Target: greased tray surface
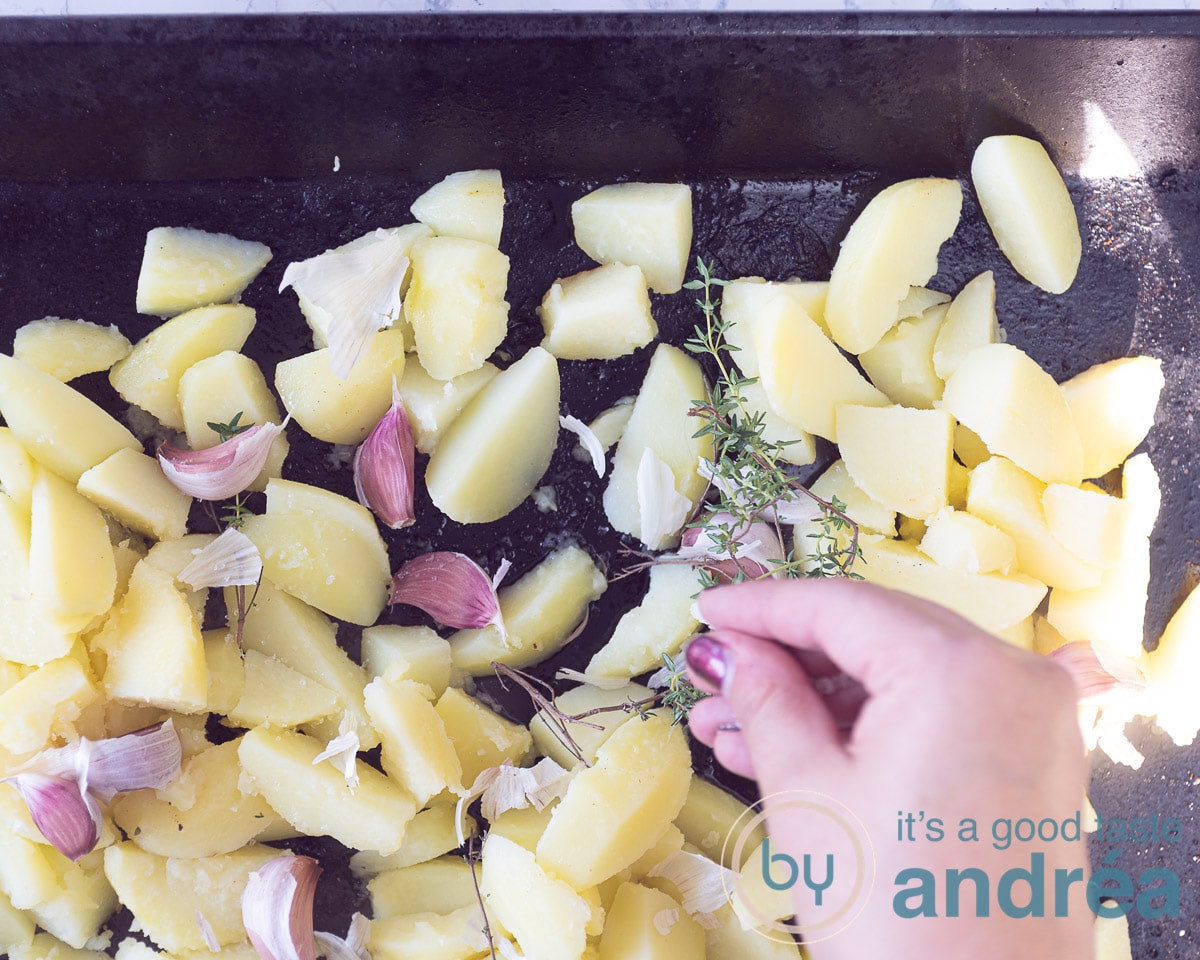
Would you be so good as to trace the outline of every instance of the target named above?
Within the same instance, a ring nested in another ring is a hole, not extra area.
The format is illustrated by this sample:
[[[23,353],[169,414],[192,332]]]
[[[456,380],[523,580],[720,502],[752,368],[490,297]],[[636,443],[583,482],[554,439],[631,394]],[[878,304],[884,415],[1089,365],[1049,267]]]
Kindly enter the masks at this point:
[[[457,168],[500,166],[509,199],[502,248],[511,257],[509,354],[517,355],[541,338],[534,309],[551,281],[590,265],[571,240],[568,204],[594,185],[620,178],[685,179],[695,187],[695,252],[716,261],[718,275],[824,278],[852,216],[883,184],[909,174],[965,175],[974,142],[993,132],[1038,135],[1066,169],[1085,237],[1080,279],[1065,297],[1049,297],[1019,279],[998,253],[968,191],[960,230],[944,249],[934,287],[953,292],[983,268],[996,271],[1000,316],[1010,336],[1061,380],[1100,360],[1142,351],[1163,358],[1168,385],[1147,447],[1163,478],[1165,504],[1155,534],[1147,637],[1153,639],[1178,601],[1200,552],[1196,441],[1200,176],[1196,153],[1200,51],[1195,21],[1176,17],[598,17],[195,18],[38,24],[0,20],[0,350],[9,351],[18,325],[49,314],[116,324],[133,340],[155,325],[132,309],[145,230],[164,223],[224,231],[271,244],[276,258],[244,296],[260,318],[246,349],[270,373],[275,361],[308,349],[307,331],[292,296],[274,294],[285,265],[372,229],[408,221],[408,205],[430,182]],[[625,561],[597,503],[604,485],[562,440],[547,478],[558,493],[558,513],[541,514],[528,502],[500,523],[475,529],[445,521],[419,492],[417,526],[388,538],[394,564],[432,544],[469,553],[490,568],[507,555],[519,575],[565,537],[584,543],[615,572]],[[1096,759],[1092,799],[1103,816],[1174,816],[1185,822],[1184,842],[1163,849],[1124,847],[1122,864],[1171,866],[1183,878],[1183,921],[1132,918],[1135,956],[1192,957],[1196,891],[1188,878],[1200,846],[1191,800],[1197,753],[1175,749],[1155,730],[1134,737],[1149,757],[1138,773]],[[563,411],[586,419],[638,386],[650,353],[616,361],[563,364]],[[612,585],[580,638],[537,672],[584,664],[645,585],[632,576]],[[1080,178],[1099,138],[1084,103],[1101,109],[1145,173],[1130,179]],[[338,930],[364,898],[327,842],[304,844],[327,863],[317,926]],[[353,495],[348,468],[294,428],[286,475]],[[654,300],[663,339],[680,343],[698,317],[687,293]],[[126,407],[98,375],[85,388],[116,413]],[[528,716],[528,705],[488,687],[515,716]]]

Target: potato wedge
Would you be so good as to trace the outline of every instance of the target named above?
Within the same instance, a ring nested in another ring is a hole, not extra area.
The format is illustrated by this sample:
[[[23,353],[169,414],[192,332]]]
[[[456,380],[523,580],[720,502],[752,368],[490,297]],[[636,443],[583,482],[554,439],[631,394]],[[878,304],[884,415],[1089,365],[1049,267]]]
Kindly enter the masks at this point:
[[[944,320],[937,331],[932,356],[933,366],[937,377],[946,380],[955,372],[970,351],[977,347],[1002,341],[995,309],[995,285],[992,271],[985,271],[967,283],[944,313]]]
[[[137,286],[136,305],[139,313],[165,317],[177,315],[193,308],[233,301],[250,284],[272,258],[270,248],[263,244],[239,239],[230,235],[183,227],[157,227],[148,232]]]
[[[494,169],[455,172],[449,175],[420,195],[410,207],[410,211],[417,220],[430,226],[440,236],[460,237],[497,247],[501,238],[505,197],[500,170]]]
[[[1083,477],[1100,478],[1122,463],[1145,438],[1154,422],[1156,409],[1164,384],[1161,360],[1152,357],[1139,356],[1119,359],[1096,365],[1065,382],[1061,386],[1083,446]]]
[[[18,329],[14,337],[13,354],[15,358],[47,373],[64,383],[88,373],[105,371],[129,354],[131,347],[129,340],[113,325],[105,327],[87,321],[48,317],[25,324]]]
[[[640,267],[613,263],[556,280],[544,296],[538,311],[546,336],[542,345],[560,359],[610,359],[627,355],[648,344],[657,336],[658,328],[652,315],[646,280]]]

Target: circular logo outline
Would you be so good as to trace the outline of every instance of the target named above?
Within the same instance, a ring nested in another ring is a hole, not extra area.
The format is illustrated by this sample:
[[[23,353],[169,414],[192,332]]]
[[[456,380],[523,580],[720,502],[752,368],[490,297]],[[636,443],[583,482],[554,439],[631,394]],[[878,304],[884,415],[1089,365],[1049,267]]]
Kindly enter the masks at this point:
[[[765,938],[779,942],[792,942],[797,934],[810,944],[830,939],[845,930],[861,916],[873,892],[877,877],[877,863],[872,839],[861,819],[846,805],[828,794],[806,790],[788,790],[765,796],[746,808],[733,822],[722,846],[721,856],[722,862],[744,864],[747,857],[746,847],[760,826],[764,826],[768,816],[776,816],[785,811],[798,809],[810,813],[817,813],[833,823],[850,841],[856,861],[856,874],[849,896],[832,914],[816,922],[787,922],[760,913],[750,898],[740,894],[743,882],[741,870],[732,871],[732,888],[725,891],[732,900],[735,894],[749,916],[756,922],[755,931]],[[820,932],[844,919],[832,932]],[[748,815],[751,819],[743,826],[739,826]],[[761,838],[755,838],[755,844],[761,843]]]

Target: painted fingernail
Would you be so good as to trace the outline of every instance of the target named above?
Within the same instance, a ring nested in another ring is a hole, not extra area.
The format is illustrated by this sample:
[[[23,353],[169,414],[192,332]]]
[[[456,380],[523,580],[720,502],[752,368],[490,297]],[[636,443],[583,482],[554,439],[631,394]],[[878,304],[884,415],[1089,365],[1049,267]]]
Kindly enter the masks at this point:
[[[687,647],[686,654],[689,669],[693,675],[701,680],[712,689],[722,691],[732,674],[733,654],[726,646],[706,634],[693,639]]]
[[[733,721],[720,724],[717,728],[718,732],[740,732],[742,728],[739,722]]]

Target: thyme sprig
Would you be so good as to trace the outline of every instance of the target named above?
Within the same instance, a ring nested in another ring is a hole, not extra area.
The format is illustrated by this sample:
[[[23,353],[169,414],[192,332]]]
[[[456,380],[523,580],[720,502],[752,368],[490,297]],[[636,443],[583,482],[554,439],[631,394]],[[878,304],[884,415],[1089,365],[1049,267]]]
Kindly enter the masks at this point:
[[[713,293],[730,282],[713,276],[713,266],[698,256],[696,263],[699,278],[684,284],[684,288],[704,292],[695,302],[703,314],[683,348],[714,365],[717,374],[706,398],[696,402],[690,413],[705,422],[695,436],[712,436],[714,444],[713,459],[708,463],[717,497],[690,526],[702,528],[719,554],[732,557],[738,569],[735,581],[782,573],[786,576],[839,576],[860,579],[852,568],[860,558],[858,525],[846,512],[846,505],[836,498],[830,502],[814,494],[793,475],[783,460],[786,444],[765,438],[765,411],[750,408],[742,390],[757,380],[743,375],[733,363],[738,347],[727,340],[728,328]],[[822,510],[821,528],[810,551],[794,543],[785,556],[766,573],[748,570],[737,556],[737,541],[751,523],[768,518],[784,542],[775,507],[799,493],[810,497]],[[716,585],[719,576],[712,570],[701,566],[700,575],[703,586]]]
[[[685,722],[688,718],[692,709],[696,704],[711,695],[694,686],[689,677],[683,664],[677,665],[667,653],[662,653],[662,659],[667,673],[666,677],[667,685],[661,695],[661,704],[673,711],[673,725]]]

